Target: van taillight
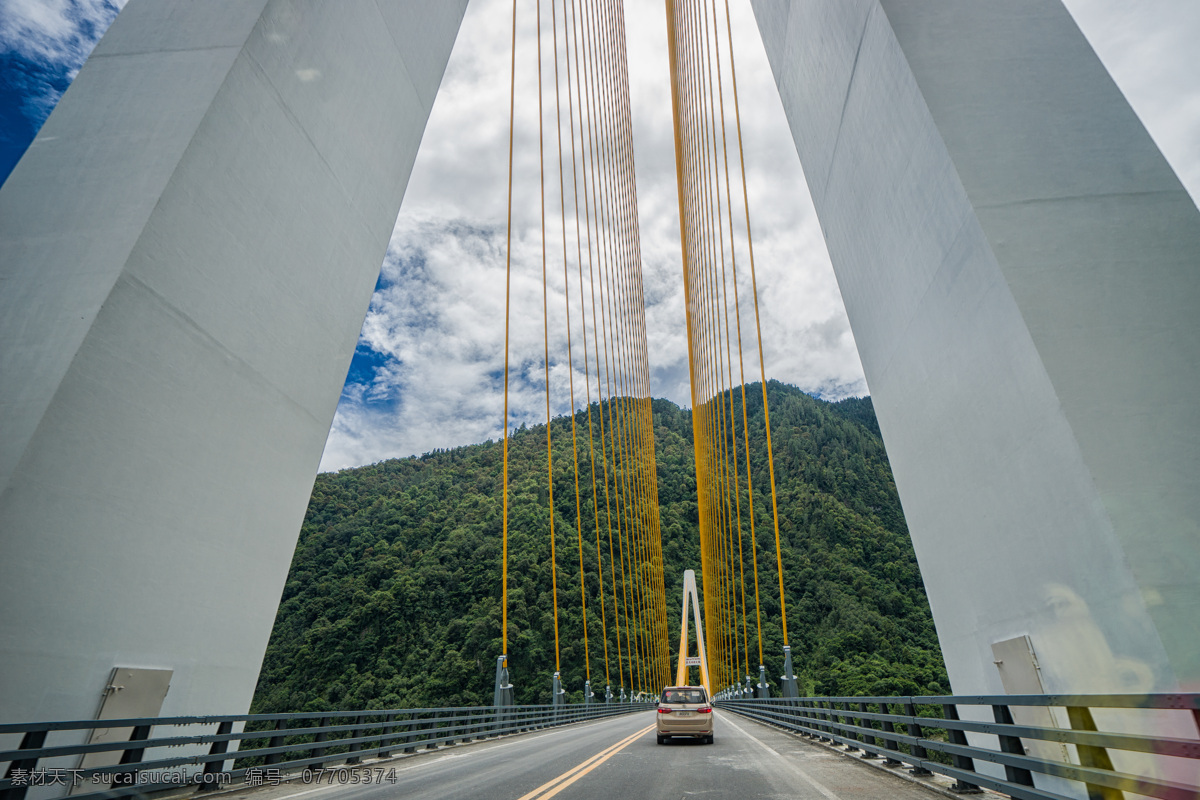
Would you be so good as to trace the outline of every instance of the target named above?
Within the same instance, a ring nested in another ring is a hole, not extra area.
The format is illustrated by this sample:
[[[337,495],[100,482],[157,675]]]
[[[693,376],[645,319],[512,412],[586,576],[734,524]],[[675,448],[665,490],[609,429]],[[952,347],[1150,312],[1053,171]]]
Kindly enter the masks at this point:
[[[704,706],[697,709],[698,713],[712,713],[713,709],[709,706]]]
[[[671,713],[671,709],[662,707],[661,707],[656,710],[660,714],[669,714]]]

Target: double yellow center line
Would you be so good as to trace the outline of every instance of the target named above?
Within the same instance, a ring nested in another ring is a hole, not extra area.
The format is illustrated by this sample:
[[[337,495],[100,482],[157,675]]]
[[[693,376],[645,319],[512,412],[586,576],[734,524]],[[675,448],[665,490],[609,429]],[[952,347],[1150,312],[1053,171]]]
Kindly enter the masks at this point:
[[[575,782],[652,729],[655,725],[649,725],[606,749],[523,796],[518,800],[547,800]]]

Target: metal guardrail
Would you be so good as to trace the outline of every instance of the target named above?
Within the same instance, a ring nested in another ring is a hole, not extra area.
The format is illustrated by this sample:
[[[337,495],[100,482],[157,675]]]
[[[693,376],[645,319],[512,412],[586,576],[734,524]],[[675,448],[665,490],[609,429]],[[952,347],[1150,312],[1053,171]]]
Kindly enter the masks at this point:
[[[1074,800],[1045,786],[1035,787],[1034,775],[1050,776],[1083,785],[1089,800],[1123,800],[1125,792],[1167,800],[1197,800],[1200,796],[1200,717],[1200,694],[1156,694],[1148,695],[1043,695],[783,698],[721,700],[718,707],[819,740],[863,751],[863,758],[883,757],[887,765],[909,764],[915,776],[937,772],[956,780],[954,791],[971,794],[983,787],[1023,800]],[[1131,728],[1190,731],[1193,738],[1098,731],[1092,709],[1119,710]],[[1063,709],[1070,728],[1014,723],[1013,709]],[[1064,760],[1040,759],[1026,753],[1034,740],[1064,745]],[[1003,766],[1004,780],[975,771],[978,760]],[[1118,760],[1141,766],[1143,775],[1113,769],[1113,751],[1132,755],[1117,755]],[[1134,709],[1158,717],[1133,720]]]
[[[366,757],[388,757],[397,752],[411,753],[444,745],[603,718],[648,709],[647,703],[595,703],[591,704],[437,708],[192,717],[170,717],[0,724],[0,735],[22,735],[18,749],[0,751],[0,800],[23,800],[29,788],[54,784],[75,788],[71,800],[97,800],[132,796],[194,784],[215,789],[247,776],[261,778],[264,773],[276,778],[305,768],[309,774],[329,772],[331,781],[342,769],[326,770],[325,766],[340,761],[347,773]],[[73,769],[44,766],[53,760],[94,753],[120,753],[119,764]],[[97,729],[130,729],[124,740],[90,744],[72,743],[48,744],[48,737],[78,742]],[[145,758],[148,749],[190,747],[201,752],[191,755]],[[154,737],[155,727],[205,729],[177,735]],[[230,742],[238,745],[237,752],[229,752]],[[244,730],[234,731],[236,723],[244,723]]]

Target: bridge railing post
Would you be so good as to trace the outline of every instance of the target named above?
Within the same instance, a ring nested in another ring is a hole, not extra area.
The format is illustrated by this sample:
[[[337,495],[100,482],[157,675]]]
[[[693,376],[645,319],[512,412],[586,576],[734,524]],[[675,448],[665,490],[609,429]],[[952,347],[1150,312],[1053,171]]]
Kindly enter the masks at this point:
[[[1113,765],[1106,748],[1092,745],[1076,744],[1081,766],[1112,771]],[[1096,732],[1097,728],[1090,711],[1087,707],[1067,706],[1068,721],[1073,730]],[[1089,798],[1096,800],[1123,800],[1124,794],[1119,790],[1086,783]],[[1200,730],[1200,710],[1193,709],[1193,714]]]
[[[145,748],[126,749],[119,760],[119,765],[135,765],[143,761],[145,749]],[[136,783],[137,768],[135,766],[129,770],[120,772],[114,772],[111,777],[112,783],[118,785],[132,785]],[[132,742],[139,741],[144,741],[150,738],[151,725],[140,725],[134,727],[128,741]],[[219,731],[217,733],[228,733],[229,731]],[[223,743],[227,748],[227,742]]]
[[[463,743],[467,743],[478,737],[476,732],[477,720],[473,720],[474,714],[472,709],[467,709],[464,713],[465,720],[460,732],[464,734],[460,740]]]
[[[419,723],[417,722],[418,712],[414,711],[409,712],[407,723],[404,727],[404,748],[402,752],[406,754],[411,754],[416,752],[416,746],[415,742],[420,730]]]
[[[819,720],[824,720],[821,701],[814,698],[809,702],[812,709],[809,713],[818,721],[811,724],[815,731],[814,736],[819,741],[824,739],[824,726]]]
[[[437,734],[439,727],[439,711],[433,710],[429,719],[424,727],[425,733],[425,750],[438,750],[439,744],[433,740],[437,738]]]
[[[896,740],[885,737],[883,738],[884,746],[889,750],[895,752],[899,752],[899,746]],[[889,719],[884,719],[881,723],[884,733],[896,733],[893,721]],[[899,766],[901,762],[889,755],[885,755],[885,766]],[[891,715],[890,703],[879,703],[880,712],[885,715]]]
[[[874,737],[866,733],[862,733],[861,738],[864,744],[875,745],[876,741]],[[863,728],[874,728],[869,720],[860,716],[857,720],[858,725]],[[862,759],[873,759],[878,757],[878,754],[864,748]],[[858,711],[862,714],[869,713],[867,703],[858,703]]]
[[[955,767],[961,770],[975,772],[973,758],[964,755],[953,754],[952,759]],[[952,791],[959,793],[981,793],[981,789],[976,785],[958,778],[952,787]],[[947,728],[949,741],[953,744],[963,746],[969,746],[965,733],[955,728]],[[960,720],[956,705],[952,704],[944,704],[943,708],[945,720],[956,721]]]
[[[854,743],[858,743],[858,737],[854,732],[842,729],[846,726],[854,724],[859,721],[846,715],[844,718],[840,711],[850,712],[851,706],[850,702],[831,702],[831,707],[834,711],[832,718],[833,722],[832,733],[841,736],[851,739]],[[854,744],[847,742],[842,744],[848,752],[852,752],[859,748]]]
[[[388,737],[393,726],[392,723],[395,718],[396,714],[386,714],[383,719],[381,729],[381,737],[378,745],[383,749],[377,754],[380,759],[389,758],[391,754],[390,746],[392,742]]]
[[[318,758],[323,757],[327,751],[327,747],[312,748],[311,757]],[[316,743],[323,743],[328,741],[328,732],[322,731],[316,734],[314,741]],[[329,726],[330,722],[330,717],[323,717],[318,723],[318,727],[324,728]],[[323,762],[316,762],[311,767],[315,769],[319,769],[323,766]]]
[[[284,746],[286,738],[286,731],[288,727],[288,719],[280,719],[276,721],[275,728],[276,734],[269,739],[268,744],[268,748],[275,748]],[[279,763],[283,760],[283,752],[267,754],[264,759],[264,764],[270,766]]]
[[[908,736],[923,739],[924,735],[920,724],[911,720],[906,726]],[[904,707],[906,716],[914,721],[918,716],[917,709],[911,697],[906,699]],[[927,750],[920,745],[914,744],[909,746],[911,755],[923,761],[928,758]],[[917,764],[909,770],[910,774],[917,776],[925,776],[932,775],[931,771]]]
[[[353,743],[349,745],[349,755],[346,761],[346,765],[353,765],[361,763],[361,758],[353,754],[363,749],[361,743]],[[359,716],[355,718],[355,730],[351,731],[350,738],[359,738],[362,731],[361,727],[365,721],[365,716]]]
[[[813,714],[822,722],[817,725],[817,730],[820,730],[821,735],[816,738],[821,741],[834,741],[829,736],[829,716],[826,712],[826,705],[829,705],[823,700],[817,700],[812,705],[816,710]]]
[[[804,723],[799,721],[800,717],[805,716],[806,712],[802,711],[801,707],[809,702],[805,699],[797,698],[783,698],[783,707],[786,713],[795,720],[794,725],[804,725],[811,728],[811,723]],[[810,730],[801,730],[800,734],[804,736],[812,736]]]
[[[439,712],[435,709],[427,712],[427,717],[421,727],[422,733],[421,739],[425,744],[424,749],[429,750],[433,750],[437,749],[437,744],[431,741],[436,735],[436,731],[438,727],[438,718]]]
[[[11,762],[5,774],[5,780],[12,780],[19,775],[29,775],[36,771],[38,758],[21,759]],[[18,749],[23,750],[35,750],[43,747],[47,736],[47,731],[25,731]],[[0,800],[23,800],[27,791],[28,785],[13,785],[8,788],[0,791]]]
[[[1011,782],[1027,786],[1034,786],[1032,773],[1027,769],[1005,764],[1006,779]],[[1001,732],[998,736],[1001,752],[1017,755],[1025,755],[1025,751],[1019,737]],[[1008,705],[992,705],[994,721],[1003,725],[1013,725],[1014,721]]]
[[[203,776],[216,775],[224,771],[225,760],[215,760],[206,762],[203,771]],[[211,743],[209,755],[227,754],[229,744],[228,740],[221,740]],[[232,720],[219,723],[216,735],[221,736],[232,733]],[[215,780],[209,780],[206,776],[199,790],[206,791],[218,788],[220,784]],[[123,758],[121,763],[126,763]]]
[[[817,712],[811,709],[817,705],[815,699],[809,698],[795,701],[788,699],[784,700],[790,705],[795,702],[796,706],[794,713],[797,716],[803,716],[811,718],[817,717]],[[820,727],[816,722],[811,721],[802,723],[809,729],[805,734],[810,737],[817,737],[815,730]]]

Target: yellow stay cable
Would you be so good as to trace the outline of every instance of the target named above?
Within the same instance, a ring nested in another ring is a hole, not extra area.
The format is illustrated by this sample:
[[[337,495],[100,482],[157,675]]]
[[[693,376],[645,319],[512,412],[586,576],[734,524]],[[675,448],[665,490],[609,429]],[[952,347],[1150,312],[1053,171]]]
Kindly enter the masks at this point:
[[[504,397],[502,491],[502,655],[507,655],[507,615],[508,487],[508,433],[509,423],[508,414],[511,264],[512,204],[515,85],[516,25],[517,0],[513,0],[512,27],[512,59],[510,89],[510,113],[506,253]]]
[[[723,258],[723,230],[714,235],[712,221],[720,218],[720,194],[712,191],[711,183],[706,181],[706,192],[708,196],[710,261],[708,272],[709,300],[709,320],[712,339],[711,360],[714,448],[717,485],[720,499],[719,514],[720,523],[717,532],[721,569],[722,632],[725,638],[726,678],[728,683],[733,671],[732,664],[736,658],[736,620],[730,609],[732,564],[730,541],[731,537],[731,509],[727,451],[727,424],[723,385],[724,361],[722,352],[720,286],[717,277],[718,258]],[[711,126],[709,139],[715,139],[715,131]],[[713,169],[711,178],[714,183],[718,178]],[[711,115],[711,95],[709,95],[709,110]]]
[[[555,671],[561,672],[558,617],[555,535],[555,508],[554,499],[550,396],[549,385],[548,328],[547,252],[546,247],[545,216],[544,155],[542,84],[541,17],[541,0],[537,0],[536,9],[537,28],[539,139],[539,175],[541,204],[540,208],[541,226],[543,299],[545,389],[547,425],[546,429],[548,468],[548,498],[550,517],[550,540],[552,583],[552,596],[555,640]]]
[[[741,413],[741,448],[745,456],[747,504],[759,663],[764,660],[753,474],[750,447],[738,263],[738,232],[735,227],[724,93],[724,73],[717,0],[666,0],[683,264],[697,477],[698,509],[701,519],[701,552],[710,655],[722,683],[750,670],[745,551],[741,496],[741,477],[732,352],[736,332]],[[760,371],[784,644],[788,643],[779,515],[757,286],[730,9],[725,1],[725,21],[745,224]],[[733,283],[730,308],[729,282]]]
[[[643,566],[641,562],[642,530],[640,519],[636,450],[634,446],[629,393],[630,356],[628,334],[628,307],[622,279],[625,263],[620,177],[612,144],[617,135],[614,117],[612,40],[604,31],[612,29],[611,19],[602,6],[597,14],[600,71],[608,77],[604,84],[601,118],[607,130],[605,154],[605,174],[606,216],[612,253],[606,274],[611,299],[610,316],[614,338],[614,382],[617,394],[619,450],[623,465],[621,476],[624,491],[631,595],[635,611],[635,640],[638,644],[639,662],[638,666],[639,688],[644,691],[648,688],[651,643],[646,638],[646,604],[642,581]]]
[[[592,0],[570,1],[562,0],[577,262],[584,355],[593,515],[603,628],[606,682],[610,680],[607,623],[591,398],[591,363],[594,354],[598,389],[598,416],[619,677],[625,683],[620,620],[624,616],[630,688],[657,689],[668,675],[665,589],[658,510],[648,363],[628,88],[628,68],[623,16],[618,3]],[[561,634],[559,630],[552,423],[550,398],[548,248],[546,227],[544,65],[540,0],[536,7],[538,75],[539,186],[543,297],[543,349],[547,427],[547,472],[556,671],[561,671]],[[572,314],[561,115],[561,80],[556,0],[551,9],[564,282],[580,590],[585,650],[585,671],[590,681],[590,635],[587,617],[587,585],[582,536],[582,491],[579,480],[578,423],[575,412]],[[512,207],[515,131],[515,79],[517,2],[513,1],[510,79],[509,167],[506,248],[504,417],[503,445],[502,644],[507,652],[507,589],[509,450],[508,432],[511,328]],[[583,268],[583,230],[587,231],[593,341],[589,355]],[[580,153],[576,161],[574,96],[579,89]],[[584,198],[584,225],[581,231],[579,201],[581,179]],[[621,570],[621,602],[617,595],[616,561]]]
[[[605,514],[610,555],[610,582],[613,588],[614,617],[620,685],[624,685],[624,661],[621,642],[621,609],[617,594],[616,555],[612,526],[612,514],[604,407],[604,392],[600,366],[600,348],[602,332],[597,318],[596,299],[596,284],[594,271],[592,221],[594,181],[590,193],[588,187],[589,161],[588,156],[589,148],[592,153],[591,170],[595,169],[594,128],[593,113],[588,99],[591,87],[590,76],[587,80],[587,57],[580,66],[580,52],[588,42],[586,22],[584,26],[583,46],[580,42],[580,30],[579,13],[574,0],[572,0],[572,35],[576,44],[574,57],[576,82],[580,100],[581,153],[585,220],[588,242],[588,255],[589,285],[592,310],[593,342],[597,380],[598,418],[602,448],[602,474],[605,497]],[[594,492],[594,503],[598,511],[599,496]],[[597,259],[600,246],[597,240]],[[587,109],[587,122],[583,120]]]
[[[736,455],[730,456],[730,442],[736,441],[737,429],[733,419],[732,396],[732,360],[730,354],[730,326],[728,320],[727,267],[725,255],[725,221],[721,211],[731,203],[721,201],[721,162],[718,157],[719,141],[724,144],[724,128],[720,127],[716,118],[716,93],[713,88],[713,46],[707,6],[702,4],[704,50],[709,108],[709,123],[712,136],[713,190],[715,201],[713,223],[719,232],[720,274],[714,271],[716,335],[725,346],[718,354],[718,368],[720,372],[721,446],[721,462],[726,482],[725,502],[728,519],[726,546],[728,570],[726,596],[732,627],[730,634],[730,683],[739,681],[741,655],[745,650],[745,637],[738,634],[738,568],[734,562],[737,555],[732,543],[740,528],[740,515],[734,516],[734,511],[740,507],[738,493],[740,486]],[[734,247],[732,227],[729,247]],[[720,87],[720,73],[716,82]]]
[[[582,236],[579,215],[579,176],[575,151],[575,127],[574,92],[572,81],[571,37],[565,33],[566,62],[572,161],[573,187],[579,287],[579,302],[581,315],[584,359],[589,453],[597,566],[604,649],[606,686],[611,684],[605,590],[601,552],[598,493],[596,475],[590,385],[590,360],[588,353],[587,321],[583,290],[584,283],[583,272]],[[563,0],[564,10],[564,30],[568,24],[567,0]],[[584,136],[581,97],[580,136]],[[572,0],[571,25],[574,30],[574,0]],[[586,157],[581,147],[580,158]]]
[[[755,264],[744,160],[744,153],[738,93],[728,0],[725,3],[730,52],[731,85],[733,89],[738,146],[746,221],[746,226],[755,315],[755,323],[760,364],[760,377],[761,381],[772,504],[780,600],[780,608],[783,643],[786,647],[789,642],[787,630],[783,572],[780,540],[778,508],[770,422],[762,342],[761,327],[757,295]]]
[[[731,459],[728,448],[730,437],[736,446],[736,427],[732,414],[732,396],[723,389],[720,394],[721,440],[721,458],[726,485],[725,501],[728,524],[729,600],[732,609],[731,618],[734,625],[732,640],[734,661],[737,661],[738,649],[746,652],[744,601],[744,580],[742,585],[743,608],[743,636],[740,645],[737,640],[737,611],[736,604],[738,571],[733,566],[733,552],[732,541],[736,531],[740,554],[740,480],[737,468],[736,451]],[[732,360],[730,354],[730,341],[724,232],[720,186],[720,164],[714,153],[715,219],[718,232],[721,271],[719,279],[715,273],[717,338],[724,341],[725,349],[723,353],[718,350],[718,366],[721,382],[728,376],[730,391],[732,387]],[[724,148],[724,113],[721,109],[722,126],[718,127],[713,102],[713,51],[709,28],[708,8],[705,4],[703,13],[704,23],[705,56],[711,121],[713,133],[713,150],[717,149],[717,135],[720,134],[722,150]],[[719,53],[716,49],[717,87],[722,99]],[[733,462],[733,484],[729,483],[730,461]],[[730,225],[730,248],[734,247],[732,225]],[[728,498],[732,492],[733,502]],[[723,335],[720,329],[723,320]],[[732,515],[736,507],[737,516]],[[728,201],[725,207],[732,207]]]
[[[629,548],[625,546],[628,524],[624,509],[624,493],[620,487],[619,450],[620,408],[613,387],[616,351],[618,339],[610,324],[611,310],[611,291],[604,291],[608,266],[612,257],[610,243],[604,231],[606,227],[606,192],[604,174],[599,166],[602,154],[595,147],[596,139],[603,139],[593,128],[593,190],[596,208],[596,229],[598,233],[598,252],[601,325],[605,332],[605,380],[608,387],[608,421],[607,444],[611,445],[613,460],[613,490],[617,520],[617,539],[622,569],[622,592],[626,605],[626,644],[629,650],[631,676],[631,684],[636,684],[631,671],[635,669],[636,633],[630,633],[628,586],[625,582],[628,571],[625,566]],[[592,117],[594,126],[602,126],[602,119],[596,107],[599,101],[599,91],[595,89],[595,47],[599,37],[594,22],[590,22],[588,14],[584,14],[584,30],[593,31],[588,40],[591,45],[586,61],[592,97]],[[613,419],[613,408],[617,408],[617,420]]]
[[[568,369],[573,462],[579,571],[582,616],[585,650],[585,679],[590,682],[590,649],[588,637],[586,589],[583,556],[581,500],[579,482],[579,464],[573,376],[573,358],[567,240],[565,181],[562,143],[559,62],[558,53],[556,0],[551,0],[554,61],[556,128],[558,147],[558,160],[560,184],[560,205],[563,249],[564,298],[568,352]]]
[[[594,84],[598,82],[595,50],[597,38],[594,15],[584,13],[585,39],[590,45],[585,61],[591,100],[592,135],[591,139],[593,174],[592,188],[596,211],[597,246],[599,277],[601,329],[603,331],[605,383],[609,391],[607,444],[612,453],[613,465],[613,505],[609,512],[615,511],[617,520],[617,549],[621,565],[622,599],[625,613],[626,641],[631,691],[636,684],[638,642],[631,622],[627,564],[628,550],[625,544],[627,520],[623,509],[625,501],[621,489],[617,442],[619,420],[613,421],[614,408],[619,409],[612,389],[616,363],[609,347],[610,338],[615,349],[616,344],[609,321],[611,301],[606,302],[605,283],[608,264],[611,258],[608,236],[603,233],[607,220],[604,172],[599,166],[601,154],[597,146],[597,139],[602,138],[596,131],[597,126],[604,125],[599,110],[599,91]]]
[[[592,243],[592,197],[588,190],[588,150],[592,151],[592,169],[595,170],[595,134],[592,111],[587,100],[591,86],[589,77],[585,80],[587,57],[583,61],[584,67],[580,67],[579,16],[574,0],[572,0],[572,34],[576,44],[575,51],[576,81],[580,102],[581,151],[585,220],[588,242],[588,261],[590,296],[592,311],[593,345],[597,377],[598,419],[602,449],[603,480],[605,496],[605,514],[610,555],[610,582],[613,591],[614,617],[617,650],[618,674],[621,686],[625,686],[625,668],[621,642],[621,609],[617,594],[616,557],[612,525],[612,511],[608,470],[607,440],[605,431],[604,396],[600,365],[600,348],[602,332],[597,316],[596,297],[596,280],[593,268]],[[598,496],[594,494],[594,503],[598,509]],[[588,111],[586,126],[584,122],[585,107]],[[587,139],[588,147],[582,145],[582,139]],[[585,27],[584,40],[586,45],[587,37]],[[597,241],[597,259],[600,245]],[[583,86],[587,86],[589,91],[585,92]],[[593,182],[592,194],[596,190]],[[604,361],[607,368],[607,354]]]
[[[625,543],[627,536],[627,522],[624,510],[625,499],[622,492],[617,443],[617,422],[613,419],[615,407],[620,412],[613,390],[615,366],[614,353],[610,351],[609,343],[613,336],[610,323],[611,313],[610,302],[606,303],[605,278],[611,258],[609,236],[604,233],[607,218],[604,173],[600,167],[601,153],[596,141],[603,136],[595,129],[604,124],[599,109],[599,96],[596,57],[596,38],[594,34],[588,39],[591,45],[585,62],[591,67],[588,71],[592,101],[591,105],[593,164],[593,192],[596,210],[601,329],[604,333],[604,349],[605,383],[608,388],[608,447],[612,454],[613,506],[617,520],[617,548],[621,566],[621,582],[626,634],[626,651],[631,691],[640,686],[638,667],[639,644],[631,617],[631,600],[629,588],[628,549]],[[585,30],[595,31],[594,15],[585,13]]]
[[[638,204],[632,133],[627,52],[623,13],[616,13],[614,31],[617,83],[623,90],[618,94],[618,105],[624,169],[626,177],[626,225],[630,242],[630,268],[626,279],[632,311],[631,340],[637,348],[634,373],[640,456],[640,472],[644,509],[649,600],[652,612],[651,621],[658,662],[656,691],[664,685],[669,671],[665,614],[665,594],[662,589],[661,562],[661,537],[654,454],[653,417],[649,385],[648,344],[645,337],[645,300],[642,287],[640,236],[637,215]]]
[[[629,507],[631,555],[638,612],[638,629],[642,644],[643,690],[651,690],[656,646],[650,627],[650,607],[646,584],[648,561],[646,557],[647,539],[646,517],[648,504],[643,479],[642,450],[639,438],[637,408],[633,378],[637,358],[632,331],[633,312],[629,280],[632,247],[628,211],[629,186],[620,144],[623,134],[618,118],[619,95],[614,96],[613,86],[617,83],[614,40],[615,24],[610,7],[602,12],[606,19],[603,60],[609,79],[606,83],[606,113],[610,135],[609,159],[610,189],[614,244],[617,255],[610,278],[615,298],[615,323],[618,333],[620,363],[618,390],[621,397],[623,450],[626,460],[625,477]]]
[[[691,311],[693,293],[691,277],[689,238],[686,233],[689,222],[687,209],[687,192],[685,188],[685,157],[684,153],[681,108],[682,78],[679,67],[680,61],[675,0],[666,0],[666,8],[673,125],[674,135],[682,262],[685,293],[686,332],[688,343],[689,354],[695,352],[695,328]],[[693,442],[697,465],[700,464],[701,437],[698,410],[697,366],[694,359],[689,357],[689,379],[692,401]],[[703,482],[697,477],[699,526],[703,532],[707,525]],[[702,541],[701,553],[703,578],[706,591],[709,576],[706,557]],[[705,594],[707,604],[707,590]]]
[[[684,43],[688,56],[681,60],[681,69],[687,69],[687,78],[682,85],[688,90],[684,100],[688,108],[690,121],[685,134],[689,147],[685,148],[685,162],[690,179],[688,183],[688,224],[684,230],[690,230],[692,297],[690,309],[695,311],[698,338],[693,353],[701,355],[693,360],[697,362],[698,395],[694,404],[694,414],[697,418],[697,469],[701,474],[698,485],[704,493],[702,508],[707,520],[701,529],[705,576],[704,587],[706,617],[712,622],[707,628],[708,649],[716,668],[714,675],[719,676],[721,669],[721,639],[717,622],[720,610],[717,573],[717,555],[713,538],[715,505],[711,467],[711,449],[708,439],[708,431],[711,424],[711,404],[707,402],[709,379],[707,362],[703,355],[708,349],[709,333],[704,322],[704,282],[700,277],[705,256],[703,245],[700,208],[702,196],[698,189],[700,173],[695,162],[696,143],[699,136],[698,120],[700,115],[694,91],[694,43],[687,17],[681,19],[685,34]]]
[[[717,83],[721,125],[722,157],[726,187],[728,222],[731,238],[730,256],[734,290],[734,315],[736,322],[737,344],[739,355],[739,383],[742,395],[743,431],[747,461],[747,482],[749,488],[751,479],[745,402],[744,371],[742,364],[742,349],[739,300],[737,286],[737,272],[736,249],[733,245],[734,228],[732,195],[730,183],[723,88],[723,80],[718,79]],[[738,522],[738,557],[741,574],[741,596],[745,667],[749,676],[747,617],[745,595],[744,554],[742,546],[740,495],[740,479],[735,488]],[[722,76],[719,35],[714,34],[714,48],[718,77]],[[735,479],[737,476],[736,425],[734,425],[733,438]],[[762,664],[761,622],[758,622],[757,639],[759,646],[759,663]],[[752,495],[748,494],[750,504],[750,517],[752,545],[754,525],[752,503]],[[758,608],[756,555],[754,572],[756,612]],[[717,15],[716,0],[711,0],[715,32]],[[733,386],[732,359],[730,355],[729,362],[729,383]],[[730,339],[728,328],[728,310],[726,310],[726,336],[727,346]]]
[[[648,605],[644,578],[646,561],[645,497],[643,481],[632,376],[636,357],[632,348],[631,321],[633,315],[628,277],[630,268],[631,240],[628,210],[628,177],[624,168],[622,147],[609,148],[609,196],[614,226],[613,237],[617,258],[610,279],[614,302],[620,368],[617,373],[622,412],[622,448],[626,456],[625,478],[629,505],[631,556],[639,617],[638,629],[643,641],[643,673],[648,683],[655,642],[647,637]],[[615,22],[606,9],[600,13],[605,18],[603,41],[602,64],[610,79],[606,84],[606,108],[610,138],[619,143],[623,138],[623,132],[616,118],[619,96],[614,97],[613,86],[620,84],[615,75],[614,42]]]
[[[712,190],[716,180],[709,152],[715,133],[712,124],[713,113],[711,93],[703,77],[707,72],[704,31],[698,14],[694,28],[697,39],[697,65],[700,71],[700,95],[704,109],[700,119],[704,151],[702,160],[704,225],[708,256],[705,266],[706,318],[709,331],[709,345],[707,357],[710,386],[709,395],[711,422],[711,451],[713,475],[717,499],[716,516],[718,523],[714,532],[718,562],[718,581],[723,682],[728,685],[731,681],[734,646],[732,641],[729,608],[728,488],[724,442],[724,409],[721,397],[721,352],[719,291],[716,278],[718,243],[712,220],[719,219],[718,195]]]
[[[701,298],[702,284],[697,275],[703,254],[698,241],[694,152],[695,122],[693,81],[689,80],[692,48],[684,10],[671,8],[675,17],[670,31],[683,34],[674,38],[678,57],[675,65],[678,115],[676,120],[677,136],[677,161],[679,165],[681,230],[684,247],[685,283],[688,288],[686,311],[690,333],[689,362],[694,378],[692,412],[700,526],[704,605],[705,618],[710,621],[706,628],[706,647],[715,668],[719,665],[719,649],[716,644],[715,584],[711,532],[713,524],[707,436],[706,375],[704,360],[696,356],[703,352],[706,333],[701,317]]]
[[[742,535],[736,422],[733,418],[730,312],[736,321],[748,508],[758,654],[762,663],[762,611],[757,559],[757,532],[749,441],[749,410],[745,395],[745,369],[730,168],[728,164],[724,91],[716,0],[680,9],[673,0],[667,2],[667,16],[671,31],[673,113],[676,117],[680,220],[686,275],[698,278],[698,284],[688,279],[688,311],[699,326],[690,325],[689,349],[695,362],[694,381],[698,500],[702,508],[702,550],[707,559],[706,605],[716,638],[713,649],[724,680],[736,660],[749,671],[749,636],[745,597],[745,568]],[[758,310],[756,265],[751,223],[730,8],[725,0],[725,19],[738,145],[738,158],[750,269],[767,448],[782,632],[787,644],[787,619],[772,436],[762,339],[761,314]],[[731,237],[733,312],[728,309],[726,250],[724,239],[726,218]],[[723,174],[725,197],[731,200],[722,204],[720,183]],[[743,623],[737,631],[738,606]],[[714,118],[719,105],[720,125]]]
[[[723,466],[723,444],[719,437],[723,421],[722,409],[719,398],[720,384],[718,307],[716,301],[715,271],[717,242],[711,223],[716,213],[712,190],[711,162],[708,157],[709,144],[714,134],[710,126],[711,98],[699,73],[703,73],[704,49],[697,40],[702,33],[698,17],[692,27],[693,34],[694,64],[699,82],[698,144],[702,144],[704,154],[700,159],[700,203],[701,239],[705,257],[701,262],[703,273],[701,282],[703,297],[702,316],[706,330],[704,359],[707,384],[705,395],[707,404],[710,476],[714,492],[713,516],[715,523],[711,532],[716,563],[715,586],[718,614],[716,622],[720,637],[718,654],[723,683],[728,683],[731,645],[729,633],[728,604],[728,575],[726,538],[727,522],[725,476]]]
[[[742,336],[740,321],[740,299],[737,274],[736,252],[733,252],[732,268],[737,345],[739,356],[739,383],[741,392],[743,425],[743,445],[746,461],[748,511],[752,557],[752,568],[754,580],[754,592],[756,615],[756,627],[759,657],[759,665],[763,664],[763,650],[758,576],[757,553],[756,524],[753,506],[753,487],[748,430],[747,401],[746,396]],[[732,197],[729,182],[728,156],[727,147],[723,136],[723,156],[725,164],[726,188],[727,197]],[[720,102],[722,131],[725,130],[723,91],[723,82],[717,82],[721,96]],[[730,232],[733,230],[732,201],[728,206]],[[728,17],[728,8],[726,4],[727,16],[727,30],[731,49],[732,43],[730,21]],[[716,48],[719,74],[720,55],[719,50],[720,45],[718,36]],[[714,18],[716,15],[716,0],[712,0]],[[743,579],[743,606],[744,604],[744,577]]]
[[[628,520],[622,483],[620,448],[621,411],[615,386],[619,340],[611,324],[612,302],[611,291],[606,291],[607,275],[613,256],[608,228],[607,193],[603,151],[597,143],[604,141],[602,96],[599,89],[599,73],[597,52],[601,41],[593,7],[585,9],[584,24],[589,31],[587,60],[592,102],[591,108],[593,125],[593,192],[595,196],[598,251],[598,284],[601,298],[600,315],[605,337],[605,383],[608,389],[608,443],[612,456],[614,511],[617,517],[617,546],[622,568],[622,595],[626,613],[627,653],[629,658],[631,690],[637,683],[633,673],[637,666],[635,655],[637,644],[636,631],[631,627],[628,591]]]

